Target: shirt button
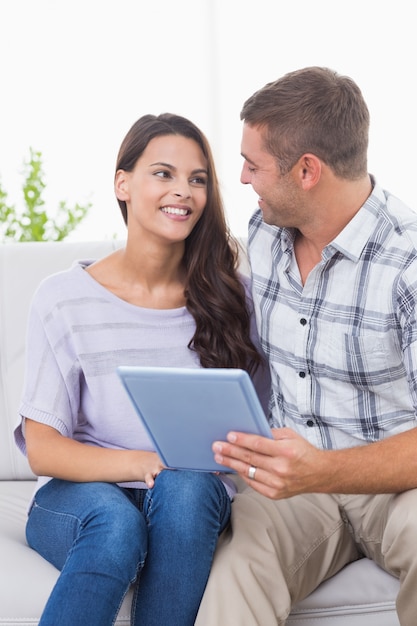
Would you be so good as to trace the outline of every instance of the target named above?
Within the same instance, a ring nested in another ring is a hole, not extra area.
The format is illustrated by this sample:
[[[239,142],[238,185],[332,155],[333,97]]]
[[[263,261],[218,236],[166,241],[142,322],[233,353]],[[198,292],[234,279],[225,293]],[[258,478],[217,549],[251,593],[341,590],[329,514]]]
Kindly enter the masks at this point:
[[[307,320],[305,318],[301,318],[300,320],[300,324],[303,326],[305,326],[307,324]]]
[[[300,371],[302,372],[299,372],[299,377],[301,378],[305,378],[306,374],[304,371]]]
[[[313,427],[314,425],[314,421],[310,419],[309,418],[306,423],[308,427]]]

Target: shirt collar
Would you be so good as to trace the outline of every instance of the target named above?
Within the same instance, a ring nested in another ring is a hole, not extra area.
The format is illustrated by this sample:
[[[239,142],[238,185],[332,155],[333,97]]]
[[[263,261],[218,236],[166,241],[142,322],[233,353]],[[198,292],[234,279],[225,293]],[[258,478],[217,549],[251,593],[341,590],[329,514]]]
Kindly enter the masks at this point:
[[[325,248],[325,255],[332,255],[336,250],[356,263],[360,259],[362,252],[374,230],[374,226],[379,216],[381,207],[385,204],[386,199],[383,191],[372,178],[373,189],[371,194],[356,214],[334,240]]]

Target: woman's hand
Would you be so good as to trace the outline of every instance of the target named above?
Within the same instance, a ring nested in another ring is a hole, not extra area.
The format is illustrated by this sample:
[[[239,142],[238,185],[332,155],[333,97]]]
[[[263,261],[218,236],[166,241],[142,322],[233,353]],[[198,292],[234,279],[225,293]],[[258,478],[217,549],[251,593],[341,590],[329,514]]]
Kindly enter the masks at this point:
[[[158,456],[155,452],[148,452],[142,451],[141,453],[140,451],[141,457],[142,472],[144,476],[143,482],[144,481],[149,489],[154,486],[156,476],[165,468],[161,462]]]

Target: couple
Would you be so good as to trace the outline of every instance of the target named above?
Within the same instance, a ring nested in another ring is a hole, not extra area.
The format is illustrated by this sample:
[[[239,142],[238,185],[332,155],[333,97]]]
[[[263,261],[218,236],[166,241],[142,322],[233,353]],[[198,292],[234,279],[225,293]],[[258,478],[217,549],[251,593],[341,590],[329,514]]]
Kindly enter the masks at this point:
[[[357,84],[327,68],[311,67],[292,72],[259,90],[243,104],[242,183],[251,185],[259,197],[259,207],[250,221],[248,245],[252,279],[251,287],[237,273],[237,248],[226,226],[211,151],[202,133],[189,120],[168,114],[138,119],[122,143],[116,168],[115,191],[128,230],[125,248],[96,263],[81,262],[69,271],[45,281],[35,297],[29,322],[27,372],[16,439],[40,480],[26,526],[29,544],[62,571],[41,618],[41,625],[112,625],[127,588],[136,580],[131,624],[171,626],[235,624],[241,626],[284,624],[292,606],[343,566],[365,554],[402,580],[397,607],[401,626],[414,626],[417,517],[417,464],[415,452],[417,395],[417,215],[380,187],[367,170],[369,112]],[[164,470],[116,380],[115,367],[128,357],[137,364],[246,368],[250,373],[273,427],[273,440],[232,432],[226,441],[212,443],[216,462],[235,470],[247,485],[238,492],[228,476]]]

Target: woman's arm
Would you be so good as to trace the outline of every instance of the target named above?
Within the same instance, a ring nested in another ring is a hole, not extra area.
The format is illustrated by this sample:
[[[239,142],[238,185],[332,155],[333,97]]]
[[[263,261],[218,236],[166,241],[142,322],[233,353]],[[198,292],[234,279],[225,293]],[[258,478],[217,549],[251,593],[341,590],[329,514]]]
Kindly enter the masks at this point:
[[[153,487],[155,478],[164,468],[158,456],[155,452],[132,450],[117,450],[98,447],[78,442],[62,435],[54,428],[30,419],[25,419],[25,435],[28,459],[32,471],[37,475],[48,476],[76,482],[123,482],[142,481],[146,483],[149,488]]]

